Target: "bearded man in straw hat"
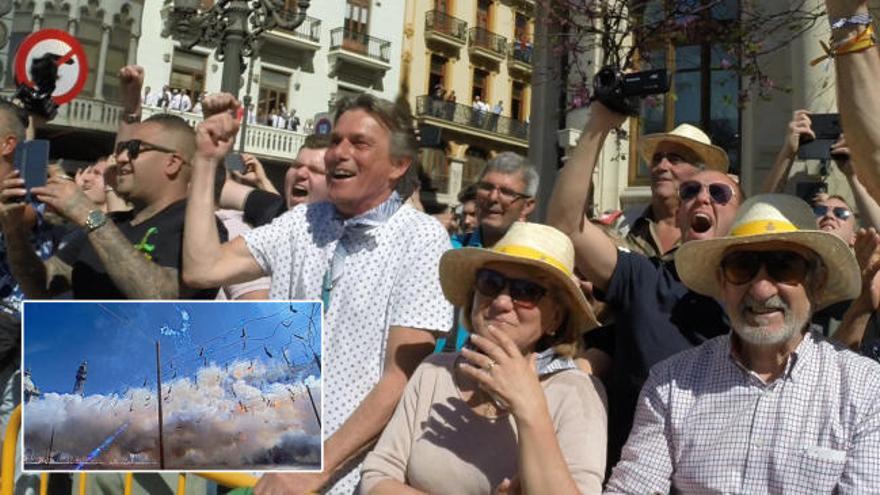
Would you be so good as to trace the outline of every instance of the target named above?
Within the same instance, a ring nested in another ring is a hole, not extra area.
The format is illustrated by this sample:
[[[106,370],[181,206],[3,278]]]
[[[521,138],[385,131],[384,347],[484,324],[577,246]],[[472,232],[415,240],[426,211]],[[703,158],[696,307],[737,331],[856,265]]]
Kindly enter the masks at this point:
[[[777,194],[758,195],[743,204],[729,236],[688,243],[679,248],[675,258],[682,281],[693,290],[722,301],[733,331],[655,365],[641,393],[633,429],[605,493],[681,492],[686,493],[863,493],[880,488],[880,365],[830,343],[809,324],[813,312],[837,301],[854,298],[860,291],[858,264],[845,242],[832,234],[816,230],[815,219],[808,205],[796,197]]]

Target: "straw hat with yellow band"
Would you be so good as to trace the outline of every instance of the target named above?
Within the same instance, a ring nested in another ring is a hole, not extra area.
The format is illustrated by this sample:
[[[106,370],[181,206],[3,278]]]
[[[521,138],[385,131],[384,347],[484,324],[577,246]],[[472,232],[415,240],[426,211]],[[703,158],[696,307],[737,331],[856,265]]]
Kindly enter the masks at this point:
[[[639,146],[643,159],[650,165],[657,146],[663,142],[671,142],[676,143],[692,151],[707,169],[728,173],[729,160],[725,151],[721,148],[712,144],[708,135],[698,128],[689,124],[681,124],[670,132],[645,135],[639,140]]]
[[[677,250],[675,258],[676,269],[682,282],[693,291],[716,298],[720,296],[721,288],[717,275],[724,255],[733,247],[755,245],[772,241],[795,244],[815,252],[826,268],[828,278],[825,286],[816,299],[814,310],[819,310],[831,304],[857,297],[860,291],[860,270],[851,249],[844,241],[833,234],[817,230],[816,219],[809,205],[797,197],[785,194],[762,194],[750,198],[740,206],[729,236],[719,238],[687,242]]]
[[[551,291],[546,297],[561,297],[560,306],[567,308],[569,314],[568,323],[575,335],[599,326],[593,311],[573,276],[574,250],[570,239],[556,228],[540,224],[523,222],[515,222],[501,239],[491,248],[464,248],[447,251],[441,258],[439,267],[441,287],[447,299],[456,306],[465,307],[474,285],[477,270],[492,262],[507,262],[535,267],[543,274],[543,278],[552,281]]]

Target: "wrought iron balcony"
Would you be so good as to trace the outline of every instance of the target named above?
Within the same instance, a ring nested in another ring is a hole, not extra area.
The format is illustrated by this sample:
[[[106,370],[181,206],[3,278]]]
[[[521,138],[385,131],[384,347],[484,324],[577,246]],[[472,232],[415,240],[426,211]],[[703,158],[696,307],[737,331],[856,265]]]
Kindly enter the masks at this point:
[[[507,39],[504,37],[480,27],[474,27],[469,30],[469,44],[471,53],[482,54],[499,62],[504,58],[507,52]]]
[[[533,46],[530,40],[511,41],[508,53],[508,62],[510,68],[520,70],[524,72],[531,72],[532,68]]]
[[[320,38],[321,20],[312,17],[306,16],[305,21],[293,30],[278,28],[277,31],[314,43],[320,43]]]
[[[331,35],[330,52],[337,51],[353,53],[366,58],[380,62],[384,64],[390,64],[390,60],[391,42],[386,40],[370,36],[364,33],[353,31],[341,27],[332,30]]]
[[[467,41],[467,24],[465,21],[436,10],[426,12],[425,25],[426,38],[436,40],[453,44],[460,47]]]
[[[472,130],[497,134],[507,137],[525,141],[528,137],[528,124],[520,121],[499,115],[492,112],[480,112],[469,106],[436,99],[429,95],[417,97],[416,106],[416,113],[418,117],[425,117],[437,119],[443,122],[451,123],[466,127]]]

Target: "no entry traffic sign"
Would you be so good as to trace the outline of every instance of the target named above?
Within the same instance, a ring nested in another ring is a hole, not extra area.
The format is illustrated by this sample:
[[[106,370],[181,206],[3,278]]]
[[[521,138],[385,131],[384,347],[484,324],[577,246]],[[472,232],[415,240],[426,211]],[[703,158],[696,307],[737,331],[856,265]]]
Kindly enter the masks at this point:
[[[14,70],[17,82],[33,88],[34,84],[31,70],[35,60],[46,60],[46,55],[56,65],[58,77],[55,83],[55,88],[52,94],[52,99],[59,105],[71,101],[84,87],[88,74],[88,64],[84,50],[78,40],[66,32],[54,29],[46,29],[35,32],[24,39],[16,54]]]

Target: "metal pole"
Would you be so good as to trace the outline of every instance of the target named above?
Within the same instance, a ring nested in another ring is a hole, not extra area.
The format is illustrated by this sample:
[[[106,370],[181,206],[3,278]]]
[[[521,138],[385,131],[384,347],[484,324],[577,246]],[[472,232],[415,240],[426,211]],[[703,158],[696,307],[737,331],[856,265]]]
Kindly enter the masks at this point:
[[[242,46],[244,37],[247,33],[247,21],[250,11],[246,0],[233,0],[228,2],[225,12],[229,20],[229,24],[223,39],[224,47],[223,53],[224,57],[221,91],[230,93],[238,97],[240,85],[242,58]]]
[[[319,428],[321,425],[321,420],[316,406],[315,401],[309,387],[306,385],[305,387],[308,393],[309,398],[316,418],[316,421],[318,422]]]
[[[240,135],[239,152],[244,154],[249,115],[251,111],[250,106],[252,99],[251,94],[254,64],[259,55],[253,54],[250,59],[250,65],[248,71],[248,76],[246,89],[246,93],[243,98],[243,103],[244,107],[243,118],[240,129]]]
[[[156,360],[157,380],[158,390],[157,388],[158,411],[159,457],[160,463],[160,469],[165,469],[164,449],[163,438],[163,419],[162,402],[161,389],[162,385],[161,381],[160,360],[160,344],[158,340],[156,342]]]

